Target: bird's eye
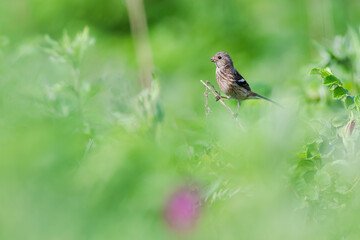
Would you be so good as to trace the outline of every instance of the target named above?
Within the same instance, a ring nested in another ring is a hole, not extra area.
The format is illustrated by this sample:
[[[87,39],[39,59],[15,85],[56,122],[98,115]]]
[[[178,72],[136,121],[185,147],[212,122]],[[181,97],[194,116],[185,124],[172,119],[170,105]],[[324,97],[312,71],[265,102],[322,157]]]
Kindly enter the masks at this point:
[[[222,57],[220,56],[218,56],[218,59],[222,59]]]

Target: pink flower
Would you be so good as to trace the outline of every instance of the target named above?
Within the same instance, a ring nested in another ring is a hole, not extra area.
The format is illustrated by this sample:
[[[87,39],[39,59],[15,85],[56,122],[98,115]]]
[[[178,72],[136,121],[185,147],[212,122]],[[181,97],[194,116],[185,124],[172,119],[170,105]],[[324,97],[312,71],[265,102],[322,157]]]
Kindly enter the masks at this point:
[[[164,212],[164,216],[165,220],[172,230],[179,233],[184,233],[192,229],[195,225],[199,216],[201,207],[201,203],[199,191],[196,189],[191,189],[187,187],[183,187],[174,192],[167,202],[165,206]]]

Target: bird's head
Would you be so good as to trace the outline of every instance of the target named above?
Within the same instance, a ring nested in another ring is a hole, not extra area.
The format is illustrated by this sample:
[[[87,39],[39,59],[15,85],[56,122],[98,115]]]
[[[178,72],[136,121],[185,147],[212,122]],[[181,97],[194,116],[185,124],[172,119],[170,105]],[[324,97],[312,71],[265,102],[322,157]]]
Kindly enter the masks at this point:
[[[233,65],[233,63],[228,53],[223,51],[217,53],[209,60],[213,62],[214,62],[217,68],[230,67],[234,66]]]

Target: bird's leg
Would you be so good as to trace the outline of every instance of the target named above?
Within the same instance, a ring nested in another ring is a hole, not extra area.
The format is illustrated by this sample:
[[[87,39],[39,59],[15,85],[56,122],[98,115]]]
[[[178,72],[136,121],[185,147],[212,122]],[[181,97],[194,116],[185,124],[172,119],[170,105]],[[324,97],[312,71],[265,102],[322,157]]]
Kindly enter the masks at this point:
[[[222,98],[224,98],[228,99],[229,98],[224,96],[218,95],[216,97],[216,101],[218,101]]]
[[[237,111],[235,115],[237,118],[239,110],[239,109],[241,105],[241,101],[239,100],[238,99],[237,110]]]

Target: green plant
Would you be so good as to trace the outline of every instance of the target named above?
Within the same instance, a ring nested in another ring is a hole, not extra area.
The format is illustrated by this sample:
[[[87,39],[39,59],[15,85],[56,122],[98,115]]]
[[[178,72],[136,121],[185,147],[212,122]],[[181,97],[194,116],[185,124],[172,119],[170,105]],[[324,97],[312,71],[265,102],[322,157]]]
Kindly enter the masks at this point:
[[[57,41],[53,40],[47,35],[45,38],[44,51],[50,55],[50,59],[56,63],[64,63],[70,66],[72,75],[72,82],[65,79],[65,80],[52,84],[48,84],[45,89],[47,105],[50,106],[49,112],[57,116],[64,117],[68,116],[74,112],[78,113],[82,120],[84,127],[84,131],[89,133],[89,126],[83,115],[83,106],[86,99],[96,94],[98,90],[98,86],[94,86],[89,82],[81,81],[81,64],[87,49],[95,43],[95,39],[89,36],[89,28],[85,27],[83,31],[77,34],[74,39],[70,38],[66,31],[64,33],[61,40]]]
[[[360,96],[352,96],[349,91],[345,88],[341,80],[334,75],[330,69],[315,68],[311,70],[311,74],[321,75],[323,81],[323,85],[327,87],[333,98],[333,99],[343,101],[345,112],[342,114],[334,113],[330,121],[323,119],[312,123],[315,134],[315,139],[306,144],[304,151],[300,154],[298,164],[294,170],[293,181],[297,194],[302,198],[311,211],[312,216],[318,218],[327,214],[329,210],[338,210],[346,207],[347,202],[351,199],[351,193],[355,186],[357,186],[360,180],[360,174],[355,170],[360,166],[357,160],[360,155],[360,150],[355,147],[360,141],[360,137],[357,128],[359,122],[360,100]]]
[[[336,36],[333,42],[325,46],[318,44],[318,48],[322,57],[320,65],[323,68],[329,67],[334,70],[338,72],[345,83],[349,83],[348,86],[354,89],[356,93],[360,93],[360,28],[356,29],[350,27],[347,33],[343,36]]]

